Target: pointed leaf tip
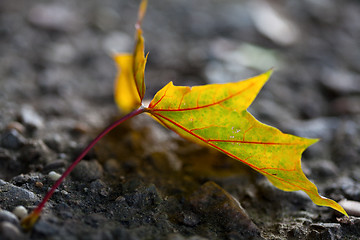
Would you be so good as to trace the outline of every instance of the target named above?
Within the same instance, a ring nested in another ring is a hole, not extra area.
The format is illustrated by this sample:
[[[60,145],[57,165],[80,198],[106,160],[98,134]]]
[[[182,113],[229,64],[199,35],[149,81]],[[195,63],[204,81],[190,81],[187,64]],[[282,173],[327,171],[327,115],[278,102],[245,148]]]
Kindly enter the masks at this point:
[[[270,68],[267,72],[264,73],[268,75],[268,78],[270,78],[270,77],[273,73],[274,72],[274,68]]]
[[[138,23],[136,24],[141,25],[143,19],[146,13],[147,6],[148,2],[148,0],[142,0],[139,7],[138,14]]]

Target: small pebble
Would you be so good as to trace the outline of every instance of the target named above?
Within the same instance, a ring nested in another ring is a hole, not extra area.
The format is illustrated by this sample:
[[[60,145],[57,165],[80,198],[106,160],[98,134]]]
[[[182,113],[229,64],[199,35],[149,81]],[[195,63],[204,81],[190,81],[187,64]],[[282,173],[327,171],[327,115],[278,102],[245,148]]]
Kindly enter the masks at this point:
[[[22,219],[28,215],[28,213],[27,209],[23,206],[19,205],[21,206],[17,206],[13,211],[14,214],[20,219]]]
[[[1,144],[4,148],[16,150],[24,146],[25,141],[26,141],[24,137],[15,129],[10,129],[4,133],[1,139]]]
[[[61,176],[62,175],[54,171],[50,171],[52,172],[49,172],[48,177],[49,175],[49,178],[53,181],[57,181]]]
[[[116,198],[115,201],[119,202],[123,202],[127,200],[126,199],[124,196],[120,196]]]
[[[44,126],[44,121],[42,117],[34,110],[34,108],[28,105],[24,105],[26,106],[23,106],[20,113],[20,117],[23,124],[31,130],[33,130],[41,128]]]
[[[8,124],[6,128],[9,129],[14,129],[18,131],[19,133],[23,133],[25,132],[25,128],[21,123],[17,122],[12,122]]]
[[[108,188],[104,182],[99,179],[98,179],[94,181],[90,184],[90,191],[95,194],[98,194],[102,196],[107,197],[109,193],[109,192]]]
[[[61,190],[61,194],[65,195],[65,196],[69,194],[67,191],[63,190]]]
[[[1,222],[0,225],[0,233],[1,239],[12,240],[24,239],[23,238],[22,234],[20,231],[16,226],[9,222]]]
[[[50,150],[46,145],[41,139],[31,139],[24,145],[20,152],[20,156],[18,157],[19,161],[34,164],[45,164],[53,158],[52,154]]]
[[[76,123],[71,130],[71,133],[76,134],[83,134],[88,132],[89,130],[88,126],[86,124],[82,123]]]
[[[19,224],[19,221],[17,217],[12,212],[5,210],[0,210],[0,222],[9,222],[14,224],[17,225]]]
[[[103,174],[103,169],[101,165],[95,160],[91,160],[89,161],[81,161],[73,171],[71,174],[72,178],[73,177],[77,180],[89,182],[93,181],[100,178]]]
[[[43,187],[43,183],[42,182],[38,182],[38,180],[35,184],[36,187],[38,188],[42,188]]]
[[[56,152],[62,152],[64,149],[64,141],[63,137],[59,134],[56,134],[56,133],[49,136],[44,139],[44,143],[51,149]]]
[[[341,205],[347,213],[351,216],[353,216],[360,217],[360,202],[356,201],[346,200],[348,199],[344,199],[340,201],[339,200],[339,205]]]
[[[270,39],[276,43],[280,45],[285,46],[291,45],[296,43],[300,37],[300,30],[297,26],[296,23],[291,21],[290,17],[282,14],[278,11],[272,6],[265,1],[251,1],[251,10],[250,12],[256,28],[259,32]]]

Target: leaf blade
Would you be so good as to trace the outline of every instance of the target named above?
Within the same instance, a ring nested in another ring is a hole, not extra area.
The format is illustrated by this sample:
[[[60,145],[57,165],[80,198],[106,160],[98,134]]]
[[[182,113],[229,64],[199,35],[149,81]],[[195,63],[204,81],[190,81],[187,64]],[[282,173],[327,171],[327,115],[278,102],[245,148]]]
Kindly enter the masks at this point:
[[[144,50],[144,38],[142,34],[141,24],[146,12],[147,0],[142,0],[139,8],[138,15],[138,20],[135,26],[136,27],[135,40],[135,45],[132,54],[114,54],[114,59],[118,69],[118,72],[115,81],[114,95],[115,101],[120,108],[126,113],[131,111],[141,106],[145,93],[146,88],[145,83],[145,67],[147,60],[147,54],[145,57]]]
[[[114,86],[114,96],[116,104],[125,112],[129,112],[137,108],[141,105],[141,99],[138,93],[133,76],[133,70],[132,65],[133,59],[133,55],[129,54],[114,54],[113,58],[117,66],[118,70]]]
[[[147,55],[144,54],[145,44],[144,38],[142,34],[142,29],[141,27],[142,21],[146,13],[147,5],[148,1],[146,0],[142,0],[142,1],[139,7],[138,16],[138,20],[135,26],[136,29],[135,44],[133,55],[134,56],[133,61],[133,70],[136,87],[141,100],[144,98],[146,86],[145,88],[145,82],[144,77],[145,67],[147,60]]]
[[[301,190],[308,194],[312,201],[318,205],[329,206],[347,215],[343,208],[332,200],[320,196],[315,185],[306,178],[301,168],[301,155],[306,148],[317,141],[316,139],[306,139],[283,133],[279,130],[259,122],[246,110],[259,92],[270,76],[272,71],[268,72],[247,80],[235,83],[216,84],[194,87],[176,87],[171,82],[157,93],[146,110],[164,125],[185,138],[214,148],[237,160],[241,161],[264,175],[277,187],[286,191],[292,191]]]
[[[145,83],[145,67],[147,60],[147,56],[149,55],[144,56],[144,39],[141,32],[142,32],[140,28],[137,31],[137,38],[135,47],[133,55],[133,61],[132,65],[134,77],[135,84],[137,91],[138,94],[141,100],[142,101],[144,97],[146,88]]]

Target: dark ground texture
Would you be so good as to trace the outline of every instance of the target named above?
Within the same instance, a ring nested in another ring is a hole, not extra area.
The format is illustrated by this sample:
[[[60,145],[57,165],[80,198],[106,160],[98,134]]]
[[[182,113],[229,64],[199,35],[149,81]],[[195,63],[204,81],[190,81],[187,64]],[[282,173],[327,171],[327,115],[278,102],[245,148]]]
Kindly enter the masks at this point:
[[[284,192],[274,188],[265,178],[244,165],[221,154],[186,141],[159,125],[147,116],[139,116],[119,127],[95,147],[65,181],[47,204],[42,216],[31,232],[24,232],[19,226],[19,221],[12,212],[19,204],[32,210],[53,183],[48,174],[51,170],[61,173],[94,136],[121,115],[113,101],[113,81],[116,70],[109,54],[114,51],[131,50],[138,1],[112,0],[65,0],[55,1],[1,0],[0,6],[0,239],[198,239],[360,239],[359,207],[349,206],[353,216],[348,219],[339,215],[329,208],[315,206],[303,192]],[[321,138],[320,142],[310,147],[303,156],[302,164],[304,172],[319,188],[320,193],[337,201],[344,199],[360,201],[360,1],[305,0],[301,1],[207,0],[150,0],[147,14],[143,25],[146,42],[146,51],[150,52],[146,75],[149,97],[171,80],[177,85],[190,85],[234,81],[252,76],[274,66],[275,72],[249,110],[257,118],[286,132],[306,137]]]

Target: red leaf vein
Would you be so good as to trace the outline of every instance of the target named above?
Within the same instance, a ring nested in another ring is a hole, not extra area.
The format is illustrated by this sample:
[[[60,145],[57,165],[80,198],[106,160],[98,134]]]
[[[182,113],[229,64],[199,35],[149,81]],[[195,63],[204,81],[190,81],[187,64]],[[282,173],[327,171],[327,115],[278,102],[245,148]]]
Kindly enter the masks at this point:
[[[179,128],[191,135],[206,143],[229,156],[242,162],[246,164],[256,170],[266,175],[268,175],[278,180],[286,183],[306,192],[310,192],[310,190],[306,189],[301,186],[295,184],[277,176],[264,170],[264,169],[257,167],[254,165],[250,163],[246,162],[246,160],[241,159],[235,155],[213,144],[204,138],[192,132],[191,131],[180,124],[160,114],[153,112],[150,108],[151,113],[162,123],[170,129],[174,130],[176,132],[171,126],[164,121],[165,120]]]
[[[183,111],[196,110],[213,106],[217,105],[230,99],[241,94],[245,91],[248,90],[256,84],[254,83],[253,83],[248,86],[248,87],[226,97],[222,99],[215,102],[200,106],[198,106],[198,101],[196,107],[185,108],[181,109],[177,108],[178,109],[155,109],[155,107],[158,103],[162,101],[162,100],[166,94],[166,90],[163,96],[153,105],[149,106],[150,107],[152,112],[167,111]]]

